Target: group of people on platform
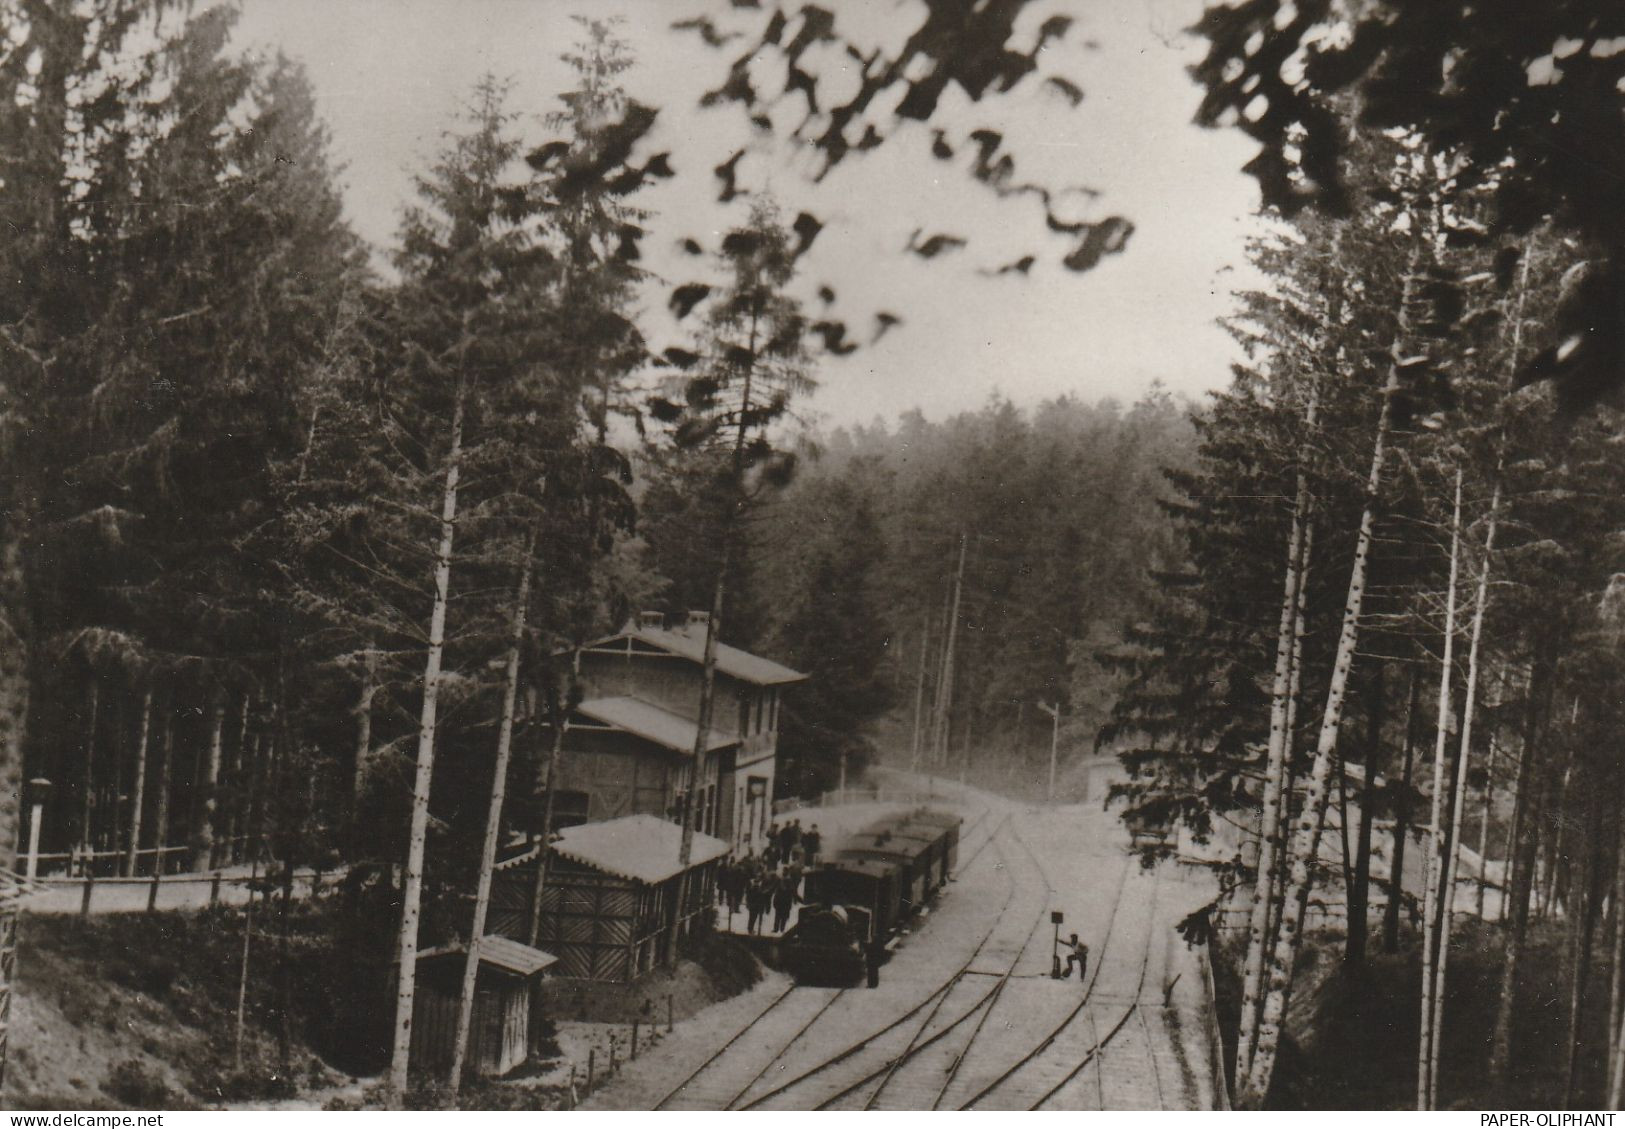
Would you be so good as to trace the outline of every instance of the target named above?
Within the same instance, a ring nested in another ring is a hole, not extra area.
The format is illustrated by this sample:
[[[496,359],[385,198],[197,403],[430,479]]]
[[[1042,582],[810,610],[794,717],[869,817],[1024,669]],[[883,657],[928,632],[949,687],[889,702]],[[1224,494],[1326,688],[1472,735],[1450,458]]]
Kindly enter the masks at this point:
[[[821,847],[821,835],[816,824],[803,831],[798,818],[782,826],[775,822],[768,831],[766,844],[760,854],[749,849],[743,857],[728,856],[721,864],[716,883],[719,903],[726,907],[730,918],[744,907],[747,914],[747,932],[758,935],[768,914],[772,913],[772,933],[782,933],[787,926],[792,909],[801,898],[802,878],[806,871],[817,864]]]

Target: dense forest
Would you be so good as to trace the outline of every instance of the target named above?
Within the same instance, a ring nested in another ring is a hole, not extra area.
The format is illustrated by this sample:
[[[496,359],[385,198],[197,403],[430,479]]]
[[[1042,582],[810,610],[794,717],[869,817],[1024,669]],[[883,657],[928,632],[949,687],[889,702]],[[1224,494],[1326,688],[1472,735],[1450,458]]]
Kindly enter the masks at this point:
[[[294,867],[347,862],[358,881],[381,867],[380,928],[358,929],[357,967],[400,968],[391,1085],[403,1090],[416,950],[449,937],[479,935],[496,844],[515,832],[543,840],[563,717],[574,701],[569,650],[647,608],[711,610],[709,638],[763,649],[815,676],[785,720],[783,791],[814,792],[874,755],[876,722],[931,683],[934,763],[960,756],[1033,695],[1064,696],[1071,648],[1133,604],[1142,586],[1135,500],[1187,432],[1179,410],[1160,394],[1130,410],[1059,400],[1027,415],[1003,401],[966,418],[816,435],[799,420],[823,357],[851,352],[843,325],[810,312],[797,264],[821,225],[754,192],[709,246],[667,225],[639,200],[645,185],[673,176],[673,156],[638,147],[659,110],[632,101],[621,83],[635,61],[611,24],[584,20],[565,58],[577,81],[540,120],[490,77],[466,93],[457,123],[422,170],[386,258],[347,227],[327,135],[299,65],[233,48],[234,9],[133,1],[7,5],[0,97],[10,227],[0,325],[6,358],[4,600],[10,633],[0,694],[7,791],[0,836],[15,851],[24,807],[35,807],[45,870],[130,878],[249,862],[282,886],[283,938]],[[692,277],[665,294],[640,264],[649,238],[682,243]],[[648,341],[640,313],[652,292],[686,330],[683,340]],[[964,625],[956,669],[911,675],[939,653],[950,621]]]
[[[703,242],[661,219],[639,194],[683,162],[641,144],[659,111],[626,96],[631,55],[610,24],[583,20],[566,58],[576,79],[541,120],[488,77],[423,169],[387,259],[347,226],[327,136],[298,65],[232,49],[233,10],[152,0],[0,0],[0,182],[10,236],[0,243],[0,460],[0,846],[14,863],[26,805],[44,807],[44,850],[83,872],[132,876],[245,861],[280,868],[343,859],[400,881],[365,957],[401,968],[391,1088],[403,1090],[417,947],[477,935],[500,831],[546,840],[551,773],[572,694],[568,651],[644,608],[709,610],[708,679],[718,636],[812,674],[786,708],[780,790],[809,795],[876,758],[1038,792],[1054,709],[1069,753],[1119,752],[1128,776],[1112,797],[1135,822],[1208,838],[1219,821],[1257,820],[1254,846],[1221,866],[1222,896],[1248,920],[1236,1084],[1239,1105],[1267,1101],[1311,900],[1332,881],[1320,861],[1327,811],[1358,788],[1360,817],[1344,866],[1350,967],[1366,961],[1373,836],[1424,829],[1426,896],[1413,908],[1391,895],[1381,943],[1421,964],[1417,1105],[1435,1107],[1463,840],[1502,860],[1498,1016],[1486,1039],[1491,1078],[1518,1056],[1517,1004],[1535,911],[1562,923],[1568,1036],[1560,1102],[1619,1104],[1625,1084],[1625,784],[1614,737],[1621,725],[1625,188],[1619,165],[1625,17],[1608,5],[1250,0],[1207,13],[1200,121],[1251,135],[1262,199],[1256,290],[1238,295],[1229,326],[1247,359],[1213,398],[1185,404],[1155,389],[1135,404],[1060,399],[830,430],[803,422],[822,364],[856,348],[799,265],[821,222],[735,185],[735,161],[712,170],[733,222]],[[932,119],[950,84],[978,103],[1016,88],[1073,20],[1056,15],[1016,46],[1022,4],[939,5],[885,65],[846,44],[863,69],[849,100],[816,97],[815,48],[845,41],[828,11],[765,12],[706,100],[771,133],[752,59],[781,61],[808,114],[789,131],[825,171]],[[933,153],[997,196],[1039,200],[1034,240],[1069,272],[1131,250],[1129,218],[1067,219],[1048,188],[1020,182],[999,134],[938,132]],[[0,1023],[8,1010],[19,884],[8,868],[0,908]],[[653,279],[639,249],[655,237],[684,247],[690,277]],[[1607,996],[1603,1046],[1586,1037],[1586,1002]],[[929,260],[967,239],[941,232],[905,250]],[[644,316],[651,297],[683,330],[674,342]],[[1185,923],[1199,940],[1217,903]]]
[[[1590,158],[1618,143],[1620,13],[1587,3],[1556,6],[1381,4],[1350,11],[1257,0],[1206,14],[1203,121],[1240,127],[1262,143],[1253,170],[1278,223],[1252,250],[1267,288],[1240,296],[1231,329],[1250,357],[1198,421],[1194,468],[1173,476],[1181,565],[1160,578],[1154,612],[1128,629],[1117,657],[1130,674],[1101,738],[1119,746],[1130,778],[1113,791],[1134,819],[1207,839],[1225,822],[1256,828],[1256,838],[1221,870],[1221,899],[1246,920],[1235,1078],[1237,1104],[1254,1108],[1268,1101],[1313,900],[1347,896],[1344,974],[1359,993],[1367,970],[1373,839],[1381,820],[1397,860],[1418,828],[1426,883],[1416,906],[1390,882],[1381,946],[1420,965],[1414,1101],[1425,1110],[1494,1088],[1577,1107],[1620,1102],[1625,941],[1625,781],[1615,739],[1620,723],[1621,438],[1616,173]],[[1472,1037],[1482,1075],[1441,1077],[1440,1047],[1458,1016],[1445,1008],[1452,950],[1464,954],[1472,905],[1458,891],[1467,838],[1496,865],[1494,1020]],[[1535,917],[1560,921],[1563,1036],[1554,1079],[1532,1070],[1520,1018]],[[1342,819],[1341,873],[1321,848],[1330,808],[1347,813],[1351,795],[1360,809],[1356,828]],[[1205,937],[1215,905],[1186,920],[1187,937]]]
[[[832,785],[833,755],[849,755],[853,770],[883,750],[893,765],[1042,788],[1052,725],[1037,704],[1061,702],[1068,754],[1088,751],[1123,675],[1099,661],[1100,653],[1149,605],[1153,573],[1171,566],[1177,554],[1168,517],[1155,502],[1169,490],[1164,473],[1187,463],[1194,440],[1186,406],[1155,390],[1133,406],[1058,399],[1024,412],[998,397],[981,410],[934,423],[915,412],[895,424],[843,429],[816,441],[815,455],[751,528],[752,624],[763,645],[817,676],[790,701],[783,748],[793,786],[806,791]]]

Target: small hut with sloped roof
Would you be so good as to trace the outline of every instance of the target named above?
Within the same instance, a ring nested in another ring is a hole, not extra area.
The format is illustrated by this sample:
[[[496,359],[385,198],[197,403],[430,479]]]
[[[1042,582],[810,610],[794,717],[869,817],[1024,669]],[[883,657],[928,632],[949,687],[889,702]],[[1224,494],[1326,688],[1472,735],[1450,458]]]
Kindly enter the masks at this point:
[[[651,970],[663,960],[670,931],[686,936],[700,915],[714,910],[716,867],[729,850],[728,843],[696,831],[686,866],[680,859],[682,828],[647,814],[564,828],[549,848],[538,944],[558,956],[555,976],[628,983]],[[493,890],[492,928],[500,932],[528,932],[528,908],[539,852],[534,848],[499,865]]]
[[[502,1076],[525,1062],[534,1049],[539,984],[546,970],[558,963],[555,956],[503,936],[487,935],[479,946],[479,964],[467,1062],[482,1076]],[[418,954],[416,997],[413,1016],[411,1058],[413,1069],[442,1078],[451,1067],[467,948],[463,943],[457,943],[426,950]]]

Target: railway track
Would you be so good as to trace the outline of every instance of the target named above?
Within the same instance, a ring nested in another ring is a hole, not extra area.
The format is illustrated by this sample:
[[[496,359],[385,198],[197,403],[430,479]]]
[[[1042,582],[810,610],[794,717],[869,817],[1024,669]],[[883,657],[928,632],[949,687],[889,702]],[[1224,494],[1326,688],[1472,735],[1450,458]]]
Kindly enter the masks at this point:
[[[772,999],[766,1006],[655,1103],[653,1109],[716,1109],[753,1108],[755,1103],[739,1106],[746,1096],[845,994],[855,989],[799,988],[793,985]],[[793,1032],[788,1038],[753,1044],[744,1038],[771,1017],[793,1023]],[[957,868],[959,876],[968,873],[994,841],[1009,816],[1005,816],[987,833]],[[908,1019],[933,1001],[935,993],[875,1035],[881,1035]],[[994,922],[994,929],[1016,891],[1013,882]],[[972,825],[973,829],[987,819],[990,810],[985,808]],[[737,1081],[740,1074],[750,1070],[750,1076],[742,1086]],[[797,1011],[798,1007],[809,1012],[803,1020]],[[764,1056],[762,1048],[779,1048]]]
[[[786,1053],[800,1044],[847,990],[836,991],[808,1004],[811,1014],[768,1056],[757,1055],[750,1078],[724,1102],[721,1094],[694,1094],[706,1109],[940,1109],[960,1079],[963,1066],[974,1054],[1026,954],[1042,934],[1054,887],[1041,861],[1019,834],[1010,836],[1038,874],[1036,911],[1018,936],[997,947],[995,940],[1022,883],[1012,878],[994,921],[965,962],[914,1006],[879,1029],[818,1058],[786,1080],[760,1089],[776,1065],[784,1074]],[[1083,993],[1042,1040],[963,1102],[948,1107],[966,1109],[981,1105],[1036,1109],[1048,1104],[1092,1064],[1094,1098],[1109,1101],[1101,1054],[1138,1015],[1138,998],[1145,982],[1156,919],[1155,891],[1146,910],[1146,932],[1132,997],[1112,1026],[1102,1033],[1090,1004],[1106,964],[1133,862],[1125,859],[1098,955]],[[1000,821],[978,846],[962,873],[996,840],[1006,821]],[[996,969],[977,969],[997,949],[1007,949]],[[699,1070],[714,1066],[740,1038],[738,1034]],[[737,1054],[730,1061],[732,1079],[750,1066]],[[1136,1034],[1149,1054],[1150,1034],[1143,1024]],[[994,1037],[1005,1036],[995,1023]]]
[[[946,1028],[919,1046],[915,1051],[893,1065],[866,1102],[864,1109],[876,1108],[889,1085],[893,1083],[905,1066],[915,1074],[924,1073],[927,1079],[925,1089],[931,1095],[930,1110],[938,1109],[960,1074],[961,1069],[998,1005],[1028,950],[1042,934],[1055,891],[1041,862],[1018,833],[1016,839],[1032,862],[1041,879],[1044,895],[1027,935],[992,989],[954,1025],[976,1018],[957,1046],[946,1045],[939,1055],[927,1056],[922,1053],[935,1041],[949,1034],[952,1027]],[[946,1065],[931,1060],[942,1054],[949,1056]],[[941,1081],[933,1085],[928,1081],[939,1074]],[[908,1102],[901,1108],[916,1108],[915,1103]],[[905,1088],[901,1087],[905,1097],[911,1096]]]
[[[1069,1080],[1087,1062],[1090,1044],[1080,1046],[1082,1025],[1092,1022],[1089,1010],[1109,954],[1114,952],[1111,942],[1117,935],[1117,925],[1133,861],[1124,859],[1107,924],[1104,942],[1095,954],[1089,980],[1077,1002],[1068,1009],[1041,1040],[966,1098],[957,1108],[968,1110],[986,1104],[993,1108],[1037,1108],[1036,1104],[1023,1104],[1024,1095],[1042,1087],[1041,1078],[1047,1072],[1037,1068],[1051,1065],[1052,1059],[1062,1061],[1074,1054],[1080,1055],[1080,1065],[1067,1075]],[[1058,1048],[1056,1056],[1045,1056],[1051,1048]],[[1154,921],[1154,908],[1149,918]]]
[[[1005,896],[988,929],[965,960],[948,977],[901,1014],[858,1040],[837,1044],[838,1049],[797,1070],[790,1078],[754,1095],[743,1093],[739,1109],[826,1109],[861,1086],[878,1078],[896,1055],[905,1054],[921,1032],[941,1012],[954,987],[964,979],[998,931],[1020,887],[1011,880],[1006,885]],[[993,843],[1008,820],[1006,816],[992,829],[983,847]],[[786,1052],[807,1035],[811,1025],[785,1045]],[[881,1061],[879,1068],[864,1069],[877,1056]],[[861,1071],[855,1083],[850,1081],[852,1070]],[[925,1017],[917,1026],[910,1023],[924,1012]],[[839,1074],[832,1073],[843,1066],[847,1069]]]
[[[1018,832],[1012,836],[1039,876],[1044,888],[1031,924],[1021,936],[1000,971],[978,971],[974,966],[1000,949],[995,943],[997,924],[982,941],[969,961],[942,987],[934,1005],[901,1052],[818,1103],[815,1109],[876,1109],[889,1088],[895,1084],[895,1093],[903,1098],[903,1105],[888,1105],[883,1108],[923,1108],[925,1096],[930,1096],[930,1108],[936,1108],[957,1074],[961,1062],[1020,963],[1045,924],[1053,890],[1039,862]],[[974,1018],[975,1023],[956,1048],[950,1038],[965,1034],[962,1028]],[[989,975],[995,978],[991,986],[978,982]]]
[[[655,1104],[654,1109],[958,1109],[1165,1108],[1164,1065],[1157,1062],[1157,1031],[1141,1002],[1155,955],[1162,876],[1132,882],[1134,861],[1125,858],[1087,985],[1070,1002],[1048,979],[1048,957],[1035,969],[1035,948],[1056,889],[1044,861],[1019,832],[985,808],[967,825],[958,877],[988,881],[982,861],[991,857],[995,871],[1010,867],[999,907],[968,957],[939,982],[921,976],[922,995],[894,1001],[902,1014],[877,1016],[869,1033],[854,1040],[848,1032],[875,1008],[876,996],[861,989],[786,989]],[[1044,1034],[1024,1050],[1011,1046],[1014,1035],[1033,1030],[1041,1014]],[[1143,941],[1130,964],[1123,949],[1131,935]]]
[[[1062,1108],[1073,1108],[1072,1103],[1056,1103],[1057,1097],[1064,1093],[1092,1062],[1096,1066],[1097,1095],[1103,1109],[1107,1100],[1102,1058],[1107,1047],[1138,1020],[1137,1030],[1143,1042],[1143,1055],[1126,1056],[1131,1063],[1150,1062],[1159,1109],[1164,1108],[1160,1081],[1157,1077],[1151,1034],[1140,1003],[1153,950],[1157,919],[1157,907],[1161,884],[1160,874],[1154,883],[1147,915],[1147,932],[1133,993],[1123,1012],[1103,1034],[1099,1032],[1098,1024],[1085,1008],[1094,1041],[1076,1063],[1025,1108],[1038,1111],[1053,1102]],[[1136,1104],[1127,1108],[1145,1108]]]

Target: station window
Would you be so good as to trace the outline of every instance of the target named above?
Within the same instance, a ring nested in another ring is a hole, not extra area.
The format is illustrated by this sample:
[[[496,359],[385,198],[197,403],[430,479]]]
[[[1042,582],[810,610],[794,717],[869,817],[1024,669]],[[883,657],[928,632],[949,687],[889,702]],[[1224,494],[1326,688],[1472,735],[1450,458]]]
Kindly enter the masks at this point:
[[[590,799],[588,793],[579,791],[560,790],[555,792],[553,817],[551,827],[556,831],[580,825],[589,821]]]

